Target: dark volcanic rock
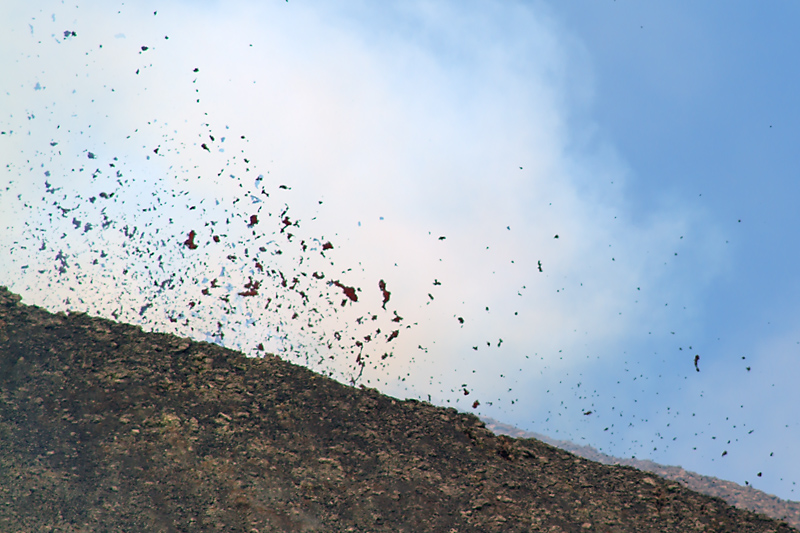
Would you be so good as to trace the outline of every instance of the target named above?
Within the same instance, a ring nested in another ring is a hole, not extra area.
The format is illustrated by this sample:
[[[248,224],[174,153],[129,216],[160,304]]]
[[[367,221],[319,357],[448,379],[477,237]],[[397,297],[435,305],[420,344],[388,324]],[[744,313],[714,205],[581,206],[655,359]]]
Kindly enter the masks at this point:
[[[272,356],[254,360],[221,347],[160,334],[148,334],[135,327],[83,315],[54,315],[19,303],[19,298],[0,288],[0,531],[221,531],[240,532],[349,531],[369,532],[676,531],[790,532],[788,525],[729,506],[723,502],[629,467],[597,464],[538,441],[495,436],[474,416],[414,401],[399,401],[370,390],[353,389]]]

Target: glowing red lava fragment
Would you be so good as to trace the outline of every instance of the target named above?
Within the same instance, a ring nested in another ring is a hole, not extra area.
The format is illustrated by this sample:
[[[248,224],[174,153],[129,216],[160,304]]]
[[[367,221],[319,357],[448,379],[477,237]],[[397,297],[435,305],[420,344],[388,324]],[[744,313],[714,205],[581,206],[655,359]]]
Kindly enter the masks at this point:
[[[215,236],[214,234],[213,239],[215,243],[219,243],[220,241],[220,237],[216,235]]]
[[[281,222],[284,226],[281,231],[285,230],[284,229],[292,224],[288,216],[285,216]]]
[[[358,299],[355,288],[346,286],[342,284],[338,281],[333,281],[332,284],[342,289],[344,293],[351,301],[356,302],[358,301]]]
[[[395,317],[391,320],[394,322],[398,323],[402,321],[404,319],[398,315],[396,311],[394,311]]]
[[[469,395],[469,391],[465,388],[464,387],[463,392],[465,396]]]
[[[258,350],[262,351],[264,350],[264,346],[263,343],[259,343],[257,347]]]
[[[260,281],[253,281],[251,277],[249,281],[246,285],[245,283],[245,288],[249,290],[238,293],[238,295],[247,297],[250,296],[255,296],[258,294],[258,290],[260,286]]]
[[[258,222],[258,218],[256,214],[250,216],[248,227],[251,227],[257,224]]]
[[[384,280],[380,280],[379,283],[379,287],[382,292],[383,298],[383,304],[382,306],[384,310],[386,309],[386,305],[388,302],[390,298],[390,294],[392,294],[386,288],[386,284]]]
[[[472,405],[472,408],[475,409],[480,405],[480,402],[477,400],[475,400]]]
[[[194,240],[196,236],[196,232],[193,230],[191,230],[188,235],[188,238],[183,244],[192,250],[193,250],[199,247],[198,246],[194,241]]]
[[[322,279],[324,278],[324,274],[316,272],[312,273],[312,276],[317,279]]]
[[[263,272],[263,266],[260,262],[256,262],[255,265],[258,270],[262,272]]]
[[[399,330],[396,330],[392,332],[387,339],[387,342],[391,342],[393,339],[397,338],[399,334]]]
[[[323,243],[322,249],[323,251],[331,249],[334,247],[330,241],[324,244]]]
[[[207,143],[203,143],[202,145],[201,143],[201,148],[206,150],[210,152],[210,150],[206,144]]]
[[[189,302],[188,306],[190,309],[194,307],[196,304],[196,303],[192,301],[190,302]]]

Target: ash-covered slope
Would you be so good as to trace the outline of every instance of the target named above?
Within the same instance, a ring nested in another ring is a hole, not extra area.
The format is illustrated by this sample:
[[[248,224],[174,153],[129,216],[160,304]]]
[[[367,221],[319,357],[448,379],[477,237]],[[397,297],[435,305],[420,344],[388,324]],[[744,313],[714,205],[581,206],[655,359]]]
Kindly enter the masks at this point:
[[[595,463],[535,440],[518,440],[492,434],[477,417],[413,401],[398,401],[371,390],[353,389],[271,356],[258,360],[212,345],[160,334],[148,334],[135,327],[82,315],[54,315],[19,303],[19,298],[0,288],[0,531],[325,531],[460,532],[477,531],[696,531],[789,532],[788,525],[744,511],[633,468]]]

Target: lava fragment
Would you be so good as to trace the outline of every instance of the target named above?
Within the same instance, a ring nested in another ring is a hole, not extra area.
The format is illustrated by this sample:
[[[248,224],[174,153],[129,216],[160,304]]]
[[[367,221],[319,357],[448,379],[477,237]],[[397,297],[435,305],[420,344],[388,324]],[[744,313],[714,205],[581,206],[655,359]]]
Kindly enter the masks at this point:
[[[253,281],[251,277],[248,282],[249,283],[245,284],[246,291],[240,292],[238,294],[245,297],[254,296],[258,295],[258,290],[260,286],[260,281]]]
[[[193,230],[191,230],[188,235],[188,239],[183,243],[186,246],[191,250],[198,248],[198,246],[194,241],[194,240],[196,236],[196,232]]]
[[[384,280],[380,280],[379,283],[379,287],[382,292],[383,300],[382,308],[385,310],[391,294],[386,288],[386,284]]]
[[[697,372],[700,372],[698,364],[700,357],[699,355],[695,355],[694,361],[694,365],[696,369]]]
[[[358,299],[355,288],[346,286],[342,284],[338,281],[333,281],[332,284],[342,289],[344,293],[351,301],[356,302],[358,301]]]
[[[399,333],[399,330],[395,330],[388,336],[387,341],[387,343],[392,341],[393,340],[398,337]]]

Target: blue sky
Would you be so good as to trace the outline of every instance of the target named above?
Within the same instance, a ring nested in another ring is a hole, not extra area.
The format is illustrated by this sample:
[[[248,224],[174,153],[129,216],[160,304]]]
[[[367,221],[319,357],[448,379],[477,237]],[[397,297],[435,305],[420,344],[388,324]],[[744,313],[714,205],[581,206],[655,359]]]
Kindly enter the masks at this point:
[[[766,5],[606,2],[429,3],[205,2],[164,1],[129,5],[98,2],[3,5],[1,140],[6,184],[0,188],[0,281],[40,306],[84,311],[225,344],[258,355],[258,345],[345,381],[353,379],[396,396],[422,398],[621,455],[647,458],[742,483],[797,501],[799,423],[791,411],[798,403],[800,336],[797,274],[799,155],[791,147],[798,134],[797,78],[791,67],[798,43],[790,27],[798,8],[788,2]],[[357,289],[358,301],[349,299],[342,286]],[[258,296],[242,296],[258,280]],[[380,279],[392,296],[383,303]],[[197,249],[186,245],[195,230]]]

